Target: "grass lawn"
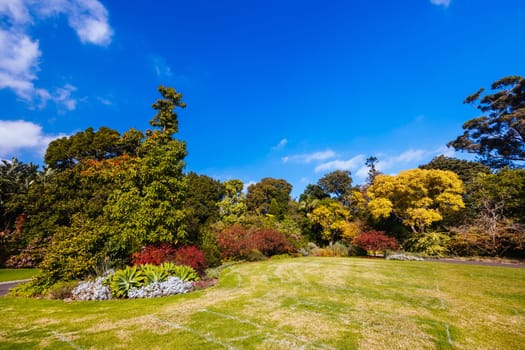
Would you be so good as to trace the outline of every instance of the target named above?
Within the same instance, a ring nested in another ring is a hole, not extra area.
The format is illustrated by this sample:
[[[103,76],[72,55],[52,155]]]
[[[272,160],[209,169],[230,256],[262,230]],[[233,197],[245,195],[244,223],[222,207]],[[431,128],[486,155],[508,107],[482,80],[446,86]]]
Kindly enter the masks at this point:
[[[301,258],[235,265],[224,270],[218,285],[212,288],[184,295],[156,299],[66,303],[61,301],[19,299],[8,297],[0,298],[0,307],[3,317],[0,329],[0,349],[27,349],[31,348],[70,349],[330,349],[523,349],[525,342],[525,269],[450,264],[431,262],[412,262],[349,258]]]
[[[0,269],[0,282],[12,281],[17,280],[29,279],[38,273],[40,271],[37,269]]]

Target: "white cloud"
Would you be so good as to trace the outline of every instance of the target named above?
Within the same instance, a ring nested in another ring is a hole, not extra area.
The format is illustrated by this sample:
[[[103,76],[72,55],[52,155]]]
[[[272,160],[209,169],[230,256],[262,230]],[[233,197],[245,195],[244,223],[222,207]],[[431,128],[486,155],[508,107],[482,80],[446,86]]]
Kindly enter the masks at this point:
[[[164,58],[158,55],[151,55],[151,60],[155,74],[159,79],[165,79],[170,78],[174,75],[173,74],[171,67],[169,66]]]
[[[451,1],[452,0],[430,0],[431,3],[435,5],[440,6],[448,7],[450,5]]]
[[[98,96],[100,97],[97,97],[97,99],[100,103],[104,105],[109,106],[113,104],[113,102],[109,99],[102,97]]]
[[[306,154],[302,154],[283,157],[282,160],[285,163],[290,162],[303,163],[307,164],[316,161],[321,161],[335,157],[336,153],[329,149],[328,150]]]
[[[362,181],[366,179],[368,176],[369,168],[365,165],[364,165],[360,167],[354,174],[356,178]]]
[[[101,46],[106,46],[110,44],[113,36],[113,31],[109,23],[108,12],[104,6],[97,0],[48,0],[43,2],[32,0],[23,0],[30,11],[34,12],[37,18],[45,18],[53,16],[64,15],[67,17],[69,26],[75,31],[82,43],[88,43]]]
[[[0,89],[10,89],[22,100],[38,108],[43,108],[49,100],[56,102],[60,107],[70,111],[76,107],[76,102],[71,96],[71,84],[55,90],[54,95],[47,89],[35,86],[34,82],[38,79],[38,73],[40,69],[40,59],[43,54],[40,49],[39,41],[29,35],[31,27],[39,20],[52,16],[65,15],[68,19],[69,25],[75,30],[81,42],[104,46],[110,44],[113,33],[109,24],[107,11],[98,0],[48,0],[44,2],[36,0],[1,0],[0,5],[0,17],[5,18],[5,25],[0,30],[0,83]]]
[[[243,184],[243,192],[246,193],[247,193],[248,187],[252,185],[254,185],[258,182],[251,180]]]
[[[404,163],[408,163],[414,161],[419,161],[423,159],[428,152],[429,151],[423,150],[408,150],[404,152],[393,158],[393,162],[400,163],[398,162]]]
[[[26,150],[33,152],[40,156],[43,156],[48,145],[52,141],[60,137],[67,136],[64,134],[55,135],[45,134],[42,129],[42,126],[34,123],[22,120],[16,120],[12,121],[6,120],[0,120],[0,158],[10,158],[16,156],[16,153]]]
[[[436,156],[443,155],[449,157],[458,157],[459,154],[452,149],[443,146],[433,150],[413,149],[408,150],[396,155],[378,154],[374,155],[379,159],[376,165],[376,169],[381,172],[387,174],[395,174],[402,170],[414,168],[429,161]],[[369,168],[363,165],[353,173],[358,181],[364,181],[367,177]]]
[[[67,14],[68,16],[68,23],[75,30],[82,43],[91,43],[97,45],[108,46],[111,42],[113,32],[108,22],[108,15],[107,11],[101,3],[95,0],[83,0],[76,2],[72,2],[77,6],[73,6],[71,12]]]
[[[39,59],[41,55],[39,48],[38,41],[33,41],[26,35],[15,30],[6,30],[0,29],[0,46],[3,50],[0,50],[0,89],[7,88],[11,89],[21,98],[25,100],[31,100],[34,96],[38,96],[37,92],[33,84],[33,80],[37,78],[36,73],[38,70]]]
[[[315,168],[315,172],[327,171],[338,170],[350,170],[357,169],[360,165],[364,163],[366,157],[361,154],[347,160],[336,160],[324,163],[319,165]]]
[[[23,0],[2,0],[0,3],[0,14],[4,14],[9,18],[18,23],[24,23],[30,21],[31,17],[29,14],[27,7]]]
[[[77,101],[71,97],[72,92],[77,90],[77,88],[71,84],[67,84],[62,88],[58,88],[55,90],[55,94],[51,97],[54,102],[60,107],[68,111],[74,110],[76,107]]]
[[[271,148],[274,150],[279,150],[285,147],[288,142],[286,138],[284,138],[275,146]]]

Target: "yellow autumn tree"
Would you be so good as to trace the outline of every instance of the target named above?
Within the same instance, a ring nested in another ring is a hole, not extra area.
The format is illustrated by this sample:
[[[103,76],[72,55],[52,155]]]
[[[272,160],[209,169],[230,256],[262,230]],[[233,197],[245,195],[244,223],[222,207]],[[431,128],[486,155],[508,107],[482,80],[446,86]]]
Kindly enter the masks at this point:
[[[351,241],[359,233],[359,229],[357,225],[349,221],[351,216],[349,210],[340,201],[330,200],[332,201],[325,202],[314,209],[308,216],[312,222],[319,224],[323,228],[322,235],[323,239],[328,240],[331,246],[335,240],[342,238],[346,240]]]
[[[465,207],[461,196],[464,192],[463,183],[453,171],[414,169],[401,172],[396,176],[386,175],[377,175],[374,182],[368,189],[367,193],[370,200],[368,207],[371,214],[374,218],[386,218],[392,215],[398,218],[415,233],[424,233],[426,228],[432,224],[441,221],[445,214],[459,210]]]

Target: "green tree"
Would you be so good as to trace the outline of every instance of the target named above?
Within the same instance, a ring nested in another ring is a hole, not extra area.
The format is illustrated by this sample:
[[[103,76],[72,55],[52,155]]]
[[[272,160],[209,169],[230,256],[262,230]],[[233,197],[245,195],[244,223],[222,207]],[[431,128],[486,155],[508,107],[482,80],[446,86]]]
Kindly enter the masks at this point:
[[[220,220],[220,210],[218,203],[222,200],[225,191],[222,183],[219,181],[205,175],[199,175],[191,171],[187,176],[188,188],[186,196],[185,207],[187,211],[188,240],[193,243],[197,242],[200,234],[206,226]]]
[[[451,171],[458,175],[464,184],[465,188],[465,192],[463,199],[465,205],[464,209],[450,214],[445,217],[443,222],[444,226],[456,226],[470,222],[478,215],[477,206],[474,202],[472,195],[476,190],[475,186],[473,184],[478,177],[482,174],[491,174],[491,169],[479,162],[463,160],[440,155],[431,160],[428,164],[420,165],[419,168],[429,170],[434,169]]]
[[[464,207],[462,196],[464,191],[462,182],[455,173],[449,171],[413,169],[401,172],[396,176],[384,175],[377,175],[373,185],[369,187],[367,193],[370,200],[368,207],[371,214],[374,218],[388,218],[391,214],[400,220],[415,233],[424,233],[426,228],[436,222],[441,221],[447,212],[455,212]]]
[[[485,165],[479,162],[463,160],[442,155],[440,155],[432,159],[429,163],[419,166],[420,169],[426,169],[428,170],[433,169],[446,170],[451,171],[458,175],[464,184],[472,183],[475,178],[480,174],[487,174],[491,173],[491,169]]]
[[[247,210],[257,215],[265,215],[270,214],[276,216],[279,219],[283,219],[289,210],[290,194],[293,186],[285,180],[281,179],[267,178],[263,178],[260,182],[248,186],[246,201]],[[272,200],[274,200],[274,203],[272,207]],[[272,212],[270,213],[270,208],[272,208]]]
[[[463,124],[464,134],[447,144],[458,150],[476,154],[480,157],[482,162],[492,167],[497,168],[514,163],[522,165],[525,160],[525,78],[518,76],[509,76],[494,82],[490,88],[495,92],[482,96],[484,88],[465,99],[464,103],[477,104],[476,106],[484,115],[470,120]]]
[[[144,134],[140,131],[132,128],[124,133],[121,138],[119,143],[119,147],[123,153],[132,156],[137,156],[138,149],[144,140]]]
[[[303,192],[299,197],[299,201],[312,200],[321,200],[329,197],[329,194],[325,192],[322,187],[316,184],[308,184]]]
[[[22,227],[27,215],[24,205],[25,199],[38,176],[38,167],[30,163],[26,164],[14,158],[10,161],[2,160],[0,163],[0,267],[9,256],[16,253],[25,244],[22,235]]]
[[[340,202],[348,204],[347,196],[349,196],[352,190],[352,180],[350,171],[336,170],[325,175],[320,179],[318,181],[317,185],[326,193],[337,198]]]
[[[152,108],[158,111],[154,118],[150,121],[150,125],[159,129],[164,136],[171,138],[174,134],[178,132],[178,116],[176,112],[176,107],[185,108],[186,104],[182,100],[183,95],[171,87],[165,87],[161,85],[158,88],[159,93],[163,96],[152,105]]]
[[[372,184],[373,183],[376,176],[380,174],[380,172],[376,169],[376,165],[378,162],[378,158],[374,156],[371,156],[366,159],[365,165],[369,168],[367,180],[366,181],[368,185]]]
[[[473,182],[471,195],[478,211],[479,212],[488,207],[499,207],[502,217],[510,218],[518,222],[525,223],[525,169],[516,169],[504,168],[493,174],[480,174]]]
[[[69,137],[65,137],[52,141],[47,148],[45,156],[45,162],[49,167],[61,170],[72,167],[80,161],[87,159],[101,160],[119,156],[122,152],[120,145],[121,140],[118,131],[110,129],[106,127],[101,127],[96,133],[93,128],[88,128],[84,131],[79,132],[74,135]]]
[[[246,197],[243,191],[244,185],[242,181],[237,179],[234,179],[223,182],[224,193],[222,199],[217,204],[221,221],[228,226],[242,222],[247,214]]]
[[[466,247],[464,252],[468,253],[472,250],[478,254],[487,254],[493,256],[501,256],[508,255],[518,257],[523,257],[525,252],[525,169],[514,169],[504,168],[493,174],[481,174],[475,178],[470,188],[470,196],[475,215],[473,219],[466,225],[459,226],[453,230],[457,233],[456,240],[460,244]]]
[[[120,234],[112,245],[120,251],[137,250],[143,245],[163,242],[176,243],[185,242],[187,238],[187,211],[184,205],[187,191],[187,180],[183,173],[185,164],[183,160],[187,153],[185,143],[165,137],[164,134],[157,138],[154,132],[141,146],[139,150],[140,157],[127,160],[127,165],[119,172],[118,187],[111,194],[104,210],[109,224],[107,230],[118,230]]]

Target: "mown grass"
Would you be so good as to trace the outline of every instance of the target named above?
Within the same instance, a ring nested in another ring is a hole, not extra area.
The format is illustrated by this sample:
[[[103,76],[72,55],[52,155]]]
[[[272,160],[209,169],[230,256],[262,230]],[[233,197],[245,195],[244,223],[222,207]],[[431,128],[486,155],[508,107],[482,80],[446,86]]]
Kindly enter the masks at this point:
[[[0,282],[12,281],[19,280],[29,279],[30,278],[37,274],[40,271],[37,269],[0,269]]]
[[[50,349],[120,349],[137,348],[160,349],[462,349],[521,349],[525,343],[525,269],[422,262],[410,262],[344,258],[301,258],[235,265],[224,270],[218,285],[209,289],[184,295],[155,299],[65,303],[61,301],[19,299],[8,297],[0,298],[3,321],[0,330],[0,348],[11,349],[45,348]]]

